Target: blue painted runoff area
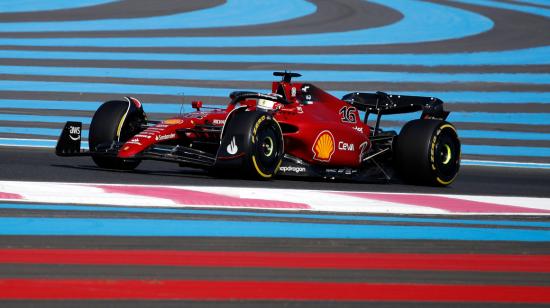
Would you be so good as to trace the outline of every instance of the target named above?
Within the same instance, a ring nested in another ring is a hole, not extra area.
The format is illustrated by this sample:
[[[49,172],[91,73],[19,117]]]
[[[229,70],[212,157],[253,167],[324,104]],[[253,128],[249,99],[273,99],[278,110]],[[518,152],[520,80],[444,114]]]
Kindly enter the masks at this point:
[[[0,217],[0,235],[77,236],[153,236],[176,237],[250,237],[273,238],[338,239],[388,239],[492,241],[550,242],[550,230],[531,230],[519,229],[463,227],[371,225],[336,224],[273,222],[249,222],[214,220],[177,220],[143,219],[55,218],[17,217]]]
[[[116,206],[102,206],[70,205],[54,204],[50,205],[38,204],[12,203],[0,203],[0,208],[5,209],[39,210],[58,211],[110,212],[142,213],[155,214],[173,214],[196,215],[240,217],[288,218],[293,219],[335,220],[350,221],[367,221],[401,223],[424,223],[478,225],[515,227],[527,227],[550,228],[550,222],[516,221],[517,220],[462,219],[401,217],[397,216],[352,215],[316,214],[277,213],[269,212],[257,212],[203,209],[167,208],[138,207]]]
[[[179,86],[145,85],[104,83],[65,82],[31,81],[0,80],[0,91],[17,91],[67,92],[78,93],[104,93],[119,94],[123,96],[130,95],[135,96],[141,94],[166,95],[180,96],[183,95],[189,96],[222,97],[228,97],[231,92],[237,90],[260,92],[265,93],[271,91],[266,89],[249,89],[211,88],[201,87]],[[487,92],[465,91],[434,92],[418,91],[405,91],[398,93],[402,95],[414,95],[432,97],[437,97],[446,102],[481,103],[550,103],[550,92]],[[341,97],[351,91],[327,91],[331,94],[337,97]],[[372,92],[377,89],[367,90],[358,89],[357,91],[368,92]]]
[[[0,45],[19,46],[110,47],[257,47],[292,46],[341,46],[387,44],[410,43],[447,40],[476,35],[491,30],[494,24],[488,17],[454,7],[435,3],[406,0],[373,0],[371,1],[398,11],[404,16],[400,21],[386,26],[341,32],[268,36],[204,37],[133,37],[101,38],[0,38]],[[275,10],[282,5],[276,5]]]
[[[499,113],[477,112],[452,112],[448,119],[452,123],[481,123],[504,124],[537,125],[550,125],[550,113]],[[16,121],[25,122],[30,121],[34,122],[55,123],[64,123],[67,121],[77,121],[86,124],[90,124],[92,117],[70,116],[35,115],[4,113],[0,113],[0,121]],[[385,116],[382,120],[389,121],[400,121],[404,122],[419,118],[419,115],[413,114],[389,115]],[[146,113],[149,110],[145,109]]]
[[[70,21],[24,22],[14,22],[0,23],[0,32],[51,32],[116,31],[174,29],[186,29],[224,27],[246,26],[278,22],[298,18],[315,13],[317,9],[315,5],[305,0],[285,0],[283,6],[279,0],[250,1],[246,0],[228,0],[224,4],[209,8],[193,11],[160,16],[133,18],[109,19],[101,19]],[[86,1],[80,0],[76,1],[60,1],[73,5]],[[61,2],[58,0],[30,1],[40,3]],[[18,0],[9,2],[14,4],[26,1]],[[108,2],[104,1],[95,0],[95,2]],[[89,0],[87,2],[94,2]]]
[[[431,54],[347,54],[343,55],[337,54],[298,54],[294,55],[276,54],[191,54],[157,53],[113,52],[48,51],[10,50],[0,50],[0,58],[13,59],[45,59],[78,60],[125,61],[171,61],[194,62],[212,62],[275,63],[281,63],[281,69],[285,69],[284,63],[367,65],[408,65],[431,66],[446,66],[450,65],[465,66],[490,65],[541,65],[550,64],[550,46],[539,47],[515,50],[498,51]]]
[[[121,78],[186,80],[231,81],[250,81],[269,82],[274,80],[272,71],[262,70],[209,70],[187,69],[156,69],[122,68],[68,67],[34,66],[0,66],[0,71],[11,74],[18,75],[46,76],[82,77]],[[466,82],[485,83],[483,82],[504,83],[550,84],[550,74],[544,73],[421,73],[399,72],[365,71],[335,71],[301,70],[301,80],[309,82],[341,82],[345,81],[364,82],[405,82],[409,83],[418,82],[439,83]]]
[[[115,2],[115,0],[80,0],[76,1],[58,0],[0,0],[0,13],[12,13],[29,12],[46,11],[68,9],[72,9],[90,6],[105,4],[111,2]]]

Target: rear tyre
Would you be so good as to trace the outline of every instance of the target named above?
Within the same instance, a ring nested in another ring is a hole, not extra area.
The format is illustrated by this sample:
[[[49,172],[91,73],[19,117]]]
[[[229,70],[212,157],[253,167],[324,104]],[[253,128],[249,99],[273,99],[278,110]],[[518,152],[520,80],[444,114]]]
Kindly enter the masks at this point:
[[[92,119],[89,130],[89,147],[92,152],[100,150],[102,148],[107,148],[115,142],[125,142],[140,131],[143,111],[138,109],[131,103],[127,101],[108,101],[101,105],[95,113]],[[123,170],[133,170],[140,164],[141,160],[137,159],[124,159],[94,152],[91,157],[98,167]]]
[[[242,170],[245,176],[258,179],[270,179],[276,174],[281,164],[284,153],[284,144],[282,131],[277,121],[268,113],[248,111],[235,113],[224,129],[224,134],[221,151],[222,155],[234,154],[236,158],[231,162],[229,161],[224,165],[234,170],[238,168]],[[237,153],[232,153],[231,149],[232,145],[239,149]]]
[[[405,180],[413,184],[437,186],[446,186],[451,184],[455,179],[458,173],[460,166],[461,145],[455,127],[451,124],[445,121],[432,119],[421,119],[411,121],[405,124],[396,140],[395,149],[395,158],[399,173],[403,176]]]

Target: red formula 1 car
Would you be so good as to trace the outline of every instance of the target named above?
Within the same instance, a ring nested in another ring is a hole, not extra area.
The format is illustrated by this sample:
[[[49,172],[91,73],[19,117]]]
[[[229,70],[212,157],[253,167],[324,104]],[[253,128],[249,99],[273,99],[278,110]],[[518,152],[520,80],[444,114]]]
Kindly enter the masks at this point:
[[[292,78],[301,76],[297,73],[274,72],[283,79],[272,84],[272,94],[263,94],[243,91],[231,93],[228,108],[203,110],[201,102],[192,102],[195,111],[162,121],[148,121],[141,102],[133,97],[105,102],[94,114],[89,129],[89,151],[80,148],[82,122],[67,122],[58,141],[56,153],[61,156],[76,156],[89,155],[99,167],[117,169],[135,169],[143,159],[177,162],[182,166],[205,168],[220,174],[237,174],[266,179],[279,175],[374,181],[404,180],[410,183],[445,186],[454,181],[460,167],[460,141],[453,125],[445,121],[449,113],[443,109],[443,102],[437,98],[391,95],[382,92],[372,93],[350,93],[339,99],[309,83],[292,82]],[[422,111],[422,118],[405,123],[398,135],[395,131],[382,131],[379,126],[382,115]],[[370,126],[368,119],[371,115],[376,118]],[[360,120],[360,111],[365,113]]]

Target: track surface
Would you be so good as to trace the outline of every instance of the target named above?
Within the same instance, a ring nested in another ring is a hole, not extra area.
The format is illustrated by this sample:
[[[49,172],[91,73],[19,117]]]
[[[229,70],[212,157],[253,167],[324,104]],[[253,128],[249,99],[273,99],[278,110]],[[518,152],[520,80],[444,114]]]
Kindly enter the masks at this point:
[[[145,161],[134,172],[120,172],[101,169],[96,167],[91,159],[87,157],[71,158],[56,157],[52,150],[16,148],[0,148],[0,163],[3,180],[39,181],[90,183],[109,183],[173,185],[222,186],[249,187],[289,188],[330,190],[398,192],[485,195],[550,197],[550,191],[547,187],[550,183],[550,170],[544,169],[503,168],[472,166],[463,166],[460,175],[452,186],[443,189],[430,187],[392,184],[368,184],[348,182],[316,181],[308,181],[288,179],[281,179],[266,182],[236,179],[217,179],[198,169],[183,169],[174,164],[150,161]]]
[[[380,1],[340,0],[282,1],[205,0],[201,1],[87,0],[50,2],[30,1],[0,6],[0,145],[52,147],[64,120],[80,120],[87,123],[100,102],[127,95],[141,97],[150,118],[165,118],[179,111],[183,92],[187,103],[196,98],[215,105],[226,103],[228,92],[238,89],[268,89],[272,70],[292,69],[338,96],[349,91],[381,91],[440,96],[452,112],[450,119],[460,130],[466,160],[536,163],[540,169],[464,166],[455,184],[445,189],[409,186],[279,179],[267,182],[212,178],[200,170],[182,169],[170,164],[145,162],[134,172],[116,172],[97,169],[88,158],[60,159],[47,149],[0,147],[0,180],[210,186],[229,186],[238,191],[251,187],[270,188],[507,196],[550,197],[550,31],[550,4],[541,0]],[[65,306],[94,307],[101,306],[284,307],[515,307],[542,306],[550,303],[550,222],[547,216],[481,216],[375,215],[215,209],[180,209],[36,204],[1,201],[0,210],[0,298],[2,307]],[[266,229],[304,233],[314,228],[328,230],[324,238],[227,236]],[[159,229],[175,232],[200,225],[214,235],[202,237],[150,236]],[[26,234],[45,224],[57,228],[70,226],[89,235]],[[384,127],[399,128],[407,118],[397,117],[384,121]],[[107,228],[115,233],[125,230],[141,236],[106,236],[98,233]],[[377,234],[370,239],[345,238],[355,230]],[[431,233],[442,237],[435,240],[414,239]],[[515,236],[516,240],[493,240],[503,234]]]

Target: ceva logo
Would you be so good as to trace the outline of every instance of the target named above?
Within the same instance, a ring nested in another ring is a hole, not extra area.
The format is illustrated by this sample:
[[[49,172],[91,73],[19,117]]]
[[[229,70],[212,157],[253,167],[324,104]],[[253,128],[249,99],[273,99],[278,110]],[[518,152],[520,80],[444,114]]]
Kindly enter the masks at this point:
[[[335,151],[335,143],[334,138],[331,132],[326,130],[320,133],[317,137],[313,145],[312,152],[313,150],[314,155],[313,159],[321,161],[329,162],[331,158]]]

